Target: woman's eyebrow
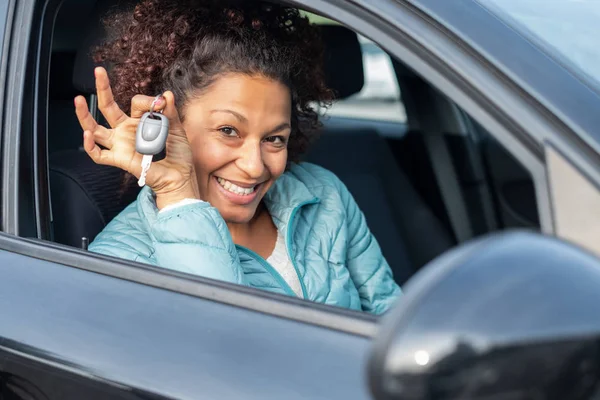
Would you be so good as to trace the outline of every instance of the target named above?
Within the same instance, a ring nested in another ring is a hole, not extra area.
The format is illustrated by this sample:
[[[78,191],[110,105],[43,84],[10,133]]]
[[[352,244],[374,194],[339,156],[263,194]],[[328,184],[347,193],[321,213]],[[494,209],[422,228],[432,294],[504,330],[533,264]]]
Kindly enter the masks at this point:
[[[282,130],[291,128],[291,127],[290,123],[284,122],[268,132],[265,134],[269,135],[282,131]]]
[[[232,110],[226,109],[214,109],[216,110],[211,110],[210,113],[222,112],[229,113],[236,117],[239,121],[244,123],[248,122],[247,118],[240,114]]]

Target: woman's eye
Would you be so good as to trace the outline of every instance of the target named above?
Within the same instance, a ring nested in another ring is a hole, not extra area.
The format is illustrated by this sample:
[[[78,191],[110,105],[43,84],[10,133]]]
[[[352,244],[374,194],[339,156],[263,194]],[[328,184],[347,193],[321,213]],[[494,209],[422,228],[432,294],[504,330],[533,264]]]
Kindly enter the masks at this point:
[[[222,127],[218,129],[221,132],[226,136],[231,136],[229,137],[237,136],[237,133],[235,129],[231,127]]]
[[[281,146],[286,144],[285,137],[281,136],[270,136],[272,137],[268,137],[264,140],[266,141],[273,144]]]

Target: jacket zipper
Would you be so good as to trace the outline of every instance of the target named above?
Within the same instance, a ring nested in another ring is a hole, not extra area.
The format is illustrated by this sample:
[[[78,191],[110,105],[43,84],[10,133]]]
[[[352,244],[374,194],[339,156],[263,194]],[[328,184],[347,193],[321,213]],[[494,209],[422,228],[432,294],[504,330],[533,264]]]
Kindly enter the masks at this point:
[[[315,204],[320,200],[316,197],[312,199],[301,203],[292,210],[288,224],[286,236],[286,246],[289,258],[295,270],[302,289],[303,298],[308,300],[307,291],[305,285],[295,261],[291,243],[292,241],[292,231],[294,219],[296,215],[298,210],[302,207],[309,204]]]
[[[235,246],[240,249],[259,262],[277,281],[284,289],[287,294],[294,297],[297,297],[296,293],[293,291],[289,285],[277,271],[262,257],[253,251],[245,247],[240,245]]]

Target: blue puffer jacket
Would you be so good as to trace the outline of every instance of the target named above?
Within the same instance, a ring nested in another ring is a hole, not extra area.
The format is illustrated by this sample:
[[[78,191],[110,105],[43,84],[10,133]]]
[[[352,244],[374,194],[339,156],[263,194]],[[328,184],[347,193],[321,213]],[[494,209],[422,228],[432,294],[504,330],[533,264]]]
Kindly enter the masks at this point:
[[[313,164],[303,163],[294,165],[278,179],[265,196],[264,201],[278,230],[285,234],[288,253],[297,271],[305,299],[352,309],[381,313],[388,309],[401,292],[383,255],[377,242],[368,229],[365,219],[347,188],[334,174]],[[234,244],[227,227],[217,209],[204,202],[185,205],[158,213],[152,191],[146,187],[140,193],[137,199],[115,218],[98,236],[89,247],[92,251],[216,279],[295,296],[294,292],[279,274],[263,258],[246,248]]]

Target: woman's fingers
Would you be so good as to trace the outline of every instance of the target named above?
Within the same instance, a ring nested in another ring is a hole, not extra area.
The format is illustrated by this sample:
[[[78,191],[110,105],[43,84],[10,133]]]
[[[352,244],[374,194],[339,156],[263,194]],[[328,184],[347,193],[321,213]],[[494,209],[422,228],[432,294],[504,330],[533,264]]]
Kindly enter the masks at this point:
[[[84,149],[88,155],[96,164],[107,165],[117,167],[131,173],[137,177],[139,177],[141,170],[141,155],[134,153],[127,155],[117,153],[113,150],[101,149],[97,144],[93,133],[89,131],[85,131],[83,137]]]
[[[165,116],[169,119],[169,130],[170,134],[179,135],[185,135],[185,133],[182,125],[175,105],[175,101],[173,93],[167,90],[155,104],[153,111],[162,111]],[[155,97],[141,95],[137,95],[132,98],[131,105],[131,118],[141,118],[143,114],[149,111],[153,101],[154,101]]]
[[[97,145],[92,132],[87,130],[84,133],[84,149],[89,156],[94,162],[98,164],[109,165],[114,165],[114,156],[113,158],[109,150],[103,150]]]
[[[89,111],[87,103],[83,96],[77,96],[74,100],[76,115],[81,126],[84,131],[88,130],[91,131],[95,131],[98,125],[97,123]]]
[[[102,67],[98,67],[94,70],[96,81],[96,87],[98,99],[98,107],[104,116],[109,125],[114,128],[128,118],[126,114],[118,106],[114,99],[112,91],[106,70]]]
[[[150,96],[142,95],[135,95],[131,101],[131,118],[142,118],[143,114],[150,111],[150,108],[155,98]],[[165,100],[162,96],[155,104],[153,111],[162,111],[165,105]]]
[[[112,148],[112,131],[105,128],[97,123],[89,111],[86,100],[83,96],[76,96],[74,103],[75,103],[76,115],[83,130],[91,132],[95,142],[107,148]]]

